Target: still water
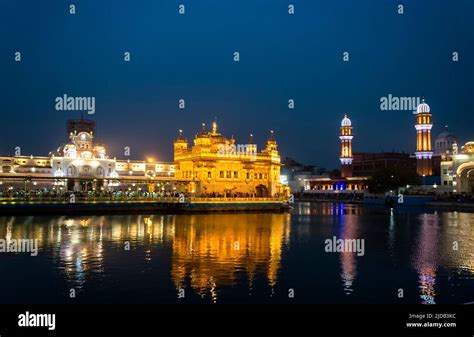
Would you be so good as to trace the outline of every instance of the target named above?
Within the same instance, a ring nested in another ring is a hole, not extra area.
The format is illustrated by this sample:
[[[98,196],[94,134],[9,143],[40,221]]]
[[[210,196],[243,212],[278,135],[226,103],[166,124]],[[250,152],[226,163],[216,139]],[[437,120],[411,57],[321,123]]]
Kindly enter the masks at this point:
[[[7,303],[242,303],[254,302],[261,303],[465,303],[474,301],[474,213],[415,209],[394,210],[333,203],[297,203],[290,214],[226,214],[148,215],[60,216],[0,216],[0,239],[38,239],[38,256],[31,256],[27,253],[0,253],[0,303]],[[339,239],[364,239],[364,256],[349,252],[325,252],[325,240],[335,236]],[[75,298],[70,298],[70,290],[75,289]]]

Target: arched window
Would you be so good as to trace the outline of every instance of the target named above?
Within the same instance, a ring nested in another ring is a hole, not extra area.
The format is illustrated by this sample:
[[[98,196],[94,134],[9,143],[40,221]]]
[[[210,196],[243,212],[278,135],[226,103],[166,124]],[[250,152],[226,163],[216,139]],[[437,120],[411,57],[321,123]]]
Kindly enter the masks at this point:
[[[70,176],[74,176],[76,174],[76,170],[74,166],[69,166],[67,170],[67,175]]]

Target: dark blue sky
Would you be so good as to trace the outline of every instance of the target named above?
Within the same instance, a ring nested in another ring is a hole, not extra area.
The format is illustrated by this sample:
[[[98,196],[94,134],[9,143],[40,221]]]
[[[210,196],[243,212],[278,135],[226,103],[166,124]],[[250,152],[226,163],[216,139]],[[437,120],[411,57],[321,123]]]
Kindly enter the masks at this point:
[[[114,1],[110,0],[44,1],[0,0],[0,75],[1,121],[0,154],[12,154],[14,146],[21,146],[24,154],[46,154],[65,141],[65,120],[80,113],[54,110],[55,98],[63,95],[96,97],[96,114],[98,141],[106,144],[110,155],[120,157],[124,146],[131,146],[133,158],[141,159],[150,154],[161,160],[172,160],[172,141],[180,127],[191,140],[203,121],[209,124],[216,115],[221,131],[228,135],[234,134],[238,143],[247,142],[249,132],[253,132],[260,148],[273,128],[283,156],[291,156],[299,161],[337,168],[339,151],[338,131],[343,114],[347,111],[354,124],[354,151],[414,151],[415,137],[412,112],[408,111],[380,111],[380,98],[389,94],[397,96],[424,96],[432,108],[435,134],[441,132],[446,123],[464,141],[474,138],[474,0],[439,1],[339,0],[334,1],[304,0],[146,0]],[[296,99],[296,108],[290,111],[286,105],[289,98]],[[295,4],[295,16],[287,15],[288,3]],[[186,98],[186,110],[178,110],[179,98]],[[15,51],[22,52],[22,63],[13,62]],[[123,62],[124,51],[131,51],[131,63]],[[241,62],[233,62],[233,51],[240,51]],[[399,2],[405,5],[403,16],[396,13]],[[342,62],[343,51],[350,52],[350,62]],[[186,5],[186,15],[177,14],[181,3]],[[77,6],[75,15],[68,14],[71,2]],[[459,52],[459,62],[452,62],[452,51]]]

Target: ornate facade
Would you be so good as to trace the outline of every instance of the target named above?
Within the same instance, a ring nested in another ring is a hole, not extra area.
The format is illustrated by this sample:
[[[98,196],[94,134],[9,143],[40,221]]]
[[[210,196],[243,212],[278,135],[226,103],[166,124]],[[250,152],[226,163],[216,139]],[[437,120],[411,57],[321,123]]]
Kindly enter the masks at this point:
[[[263,150],[257,152],[257,146],[254,142],[251,134],[248,144],[236,144],[233,136],[229,139],[217,131],[217,124],[214,120],[211,131],[206,131],[204,123],[201,131],[196,135],[193,142],[193,146],[189,146],[188,141],[183,137],[181,129],[178,137],[174,143],[175,180],[182,183],[188,193],[203,196],[245,196],[267,197],[282,196],[286,191],[280,182],[280,169],[282,165],[273,132],[267,141]]]

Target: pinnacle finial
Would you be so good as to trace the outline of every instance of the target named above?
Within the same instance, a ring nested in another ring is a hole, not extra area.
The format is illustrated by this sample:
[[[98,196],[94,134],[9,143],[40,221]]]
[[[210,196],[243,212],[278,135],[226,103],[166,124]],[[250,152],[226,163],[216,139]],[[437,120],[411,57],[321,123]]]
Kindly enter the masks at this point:
[[[217,133],[217,118],[215,117],[213,122],[212,125],[212,133],[215,134]]]

